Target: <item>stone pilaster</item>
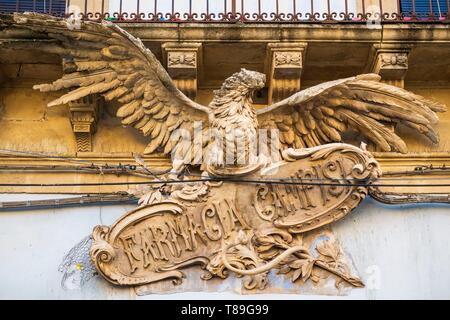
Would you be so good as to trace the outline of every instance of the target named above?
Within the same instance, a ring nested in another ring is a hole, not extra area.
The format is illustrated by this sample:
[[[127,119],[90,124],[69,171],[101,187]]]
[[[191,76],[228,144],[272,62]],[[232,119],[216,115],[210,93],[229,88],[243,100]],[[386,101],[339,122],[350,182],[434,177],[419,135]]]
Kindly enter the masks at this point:
[[[88,96],[73,102],[69,103],[69,107],[71,118],[72,128],[76,138],[77,148],[77,152],[79,153],[92,151],[92,139],[95,132],[98,119],[98,115],[101,102],[101,98],[95,95],[93,96]]]
[[[186,95],[193,100],[195,100],[197,92],[197,80],[199,72],[199,67],[201,64],[201,43],[165,43],[162,45],[164,58],[167,69],[168,72],[177,87]]]
[[[394,85],[398,87],[404,88],[404,80],[406,76],[408,69],[408,56],[411,49],[406,47],[390,48],[385,48],[375,47],[375,51],[374,60],[371,72],[378,73],[382,77],[382,81],[389,84]]]

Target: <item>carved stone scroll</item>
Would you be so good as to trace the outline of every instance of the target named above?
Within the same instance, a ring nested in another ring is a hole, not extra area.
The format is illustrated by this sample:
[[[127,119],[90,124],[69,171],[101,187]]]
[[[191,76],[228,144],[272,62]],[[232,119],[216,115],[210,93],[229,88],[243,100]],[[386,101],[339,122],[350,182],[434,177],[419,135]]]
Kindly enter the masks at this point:
[[[408,69],[408,57],[410,50],[409,48],[375,48],[376,52],[375,54],[375,58],[372,69],[372,72],[380,74],[382,78],[382,82],[404,88],[404,80],[406,76]]]
[[[352,286],[363,286],[362,282],[347,269],[337,268],[338,248],[331,242],[321,243],[315,242],[317,254],[313,254],[311,246],[306,247],[298,236],[342,218],[358,205],[368,192],[367,184],[381,174],[378,164],[368,152],[352,146],[343,144],[332,144],[324,146],[300,150],[289,149],[284,152],[285,159],[242,177],[253,180],[257,177],[271,181],[279,181],[280,177],[292,177],[283,183],[248,184],[233,182],[210,181],[151,187],[141,194],[141,207],[122,216],[111,227],[98,226],[94,229],[91,256],[99,272],[110,282],[120,285],[143,285],[165,279],[172,279],[178,284],[184,276],[182,269],[199,264],[205,271],[201,279],[226,278],[231,270],[239,276],[249,276],[243,285],[248,289],[264,289],[268,281],[267,272],[274,268],[290,276],[293,282],[299,279],[305,281],[311,278],[316,268],[334,275]],[[328,178],[332,185],[321,185],[316,182],[323,178]]]
[[[162,46],[168,72],[171,77],[178,88],[191,99],[195,99],[197,91],[197,87],[198,69],[201,64],[200,62],[201,56],[201,43],[164,43]]]
[[[269,104],[277,102],[291,95],[300,90],[301,77],[303,66],[303,61],[307,44],[305,43],[268,43],[268,56],[269,60],[268,64],[269,84]]]
[[[92,152],[92,139],[95,132],[98,119],[98,114],[101,102],[101,100],[98,96],[92,95],[94,96],[88,96],[69,103],[69,108],[71,116],[72,128],[76,138],[77,148],[77,152]]]

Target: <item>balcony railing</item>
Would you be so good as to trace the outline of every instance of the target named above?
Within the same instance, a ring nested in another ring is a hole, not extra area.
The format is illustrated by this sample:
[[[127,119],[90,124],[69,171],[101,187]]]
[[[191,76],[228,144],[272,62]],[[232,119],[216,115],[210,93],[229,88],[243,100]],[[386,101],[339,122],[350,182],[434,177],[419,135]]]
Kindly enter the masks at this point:
[[[58,16],[67,16],[74,15],[83,19],[94,20],[104,19],[119,22],[190,22],[261,23],[267,22],[278,23],[380,23],[402,22],[427,23],[433,22],[450,23],[450,0],[0,0],[0,12],[4,13],[21,12],[25,11],[46,13]]]

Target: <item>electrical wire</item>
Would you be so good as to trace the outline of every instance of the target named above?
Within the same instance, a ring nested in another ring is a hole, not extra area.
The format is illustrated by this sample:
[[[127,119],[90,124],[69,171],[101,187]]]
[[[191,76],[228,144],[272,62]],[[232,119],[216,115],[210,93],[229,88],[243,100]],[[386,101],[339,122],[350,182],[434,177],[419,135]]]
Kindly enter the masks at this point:
[[[74,171],[78,171],[77,169],[89,171],[89,173],[97,173],[126,174],[136,170],[131,168],[133,165],[126,164],[110,165],[106,162],[95,162],[71,157],[67,157],[51,154],[13,150],[9,149],[0,149],[0,153],[5,152],[15,154],[29,155],[34,157],[54,159],[74,163],[88,164],[88,167],[74,167]],[[425,166],[417,166],[414,170],[406,171],[383,172],[383,177],[375,180],[380,181],[397,180],[393,178],[386,178],[386,176],[405,175],[417,175],[443,173],[450,173],[450,167],[443,166],[441,167]],[[168,173],[171,170],[166,167],[154,167],[150,170],[144,165],[136,160],[136,156],[133,154],[135,162],[138,166],[142,167],[144,172],[139,172],[141,176],[145,176],[144,171],[155,178],[158,178],[163,175]],[[420,179],[403,177],[397,179],[400,180],[407,181],[420,180],[445,180],[448,178],[425,178],[421,177]],[[185,176],[200,177],[203,175],[188,172],[181,175]],[[119,172],[107,172],[107,169],[113,169],[126,170],[127,168],[131,170]],[[329,181],[332,179],[322,178],[308,178],[308,180]],[[57,168],[53,165],[49,165],[48,168],[57,173]],[[0,171],[11,171],[11,170],[4,168],[0,167]],[[91,172],[96,169],[100,170],[100,172]],[[359,181],[359,179],[346,179],[350,181],[354,180]],[[23,170],[24,166],[20,166],[20,170]],[[33,166],[30,171],[36,168]],[[11,168],[15,168],[12,165]]]
[[[144,171],[136,172],[136,166],[118,164],[120,165],[95,164],[91,161],[70,157],[65,157],[56,155],[7,149],[0,149],[0,152],[8,152],[16,155],[19,154],[42,158],[55,159],[75,163],[89,164],[89,166],[83,167],[74,167],[73,170],[77,172],[100,174],[110,173],[111,174],[125,174],[136,175],[142,177],[152,177],[157,180],[146,181],[126,182],[77,183],[49,183],[45,184],[37,183],[0,183],[1,187],[58,187],[81,186],[122,185],[157,184],[165,184],[188,183],[212,181],[218,182],[218,181],[242,183],[261,184],[259,183],[274,184],[299,185],[311,186],[315,185],[320,186],[370,186],[374,187],[378,186],[383,187],[450,187],[450,184],[396,184],[374,183],[372,182],[395,181],[402,181],[449,180],[449,178],[431,178],[427,177],[413,178],[402,177],[400,178],[387,178],[383,177],[374,179],[361,180],[352,178],[348,179],[312,178],[303,179],[290,177],[286,178],[258,179],[214,178],[205,179],[201,174],[191,173],[189,172],[181,174],[182,177],[200,177],[200,179],[168,180],[161,180],[160,177],[169,172],[166,168],[156,168],[148,169],[142,161],[137,161],[135,156],[135,161]],[[445,172],[448,168],[444,166],[435,168],[431,167],[421,168],[421,170],[403,171],[402,174],[430,174],[436,171]],[[387,172],[385,175],[393,176],[401,172]],[[53,172],[59,172],[54,166],[47,166]],[[11,169],[5,168],[0,168],[0,171],[11,171]],[[36,169],[36,167],[31,167],[31,171]],[[62,171],[70,170],[68,167]],[[338,182],[339,181],[346,181],[346,183]],[[20,166],[22,171],[24,166]],[[357,183],[348,183],[353,181]]]
[[[5,153],[8,155],[25,155],[40,158],[45,158],[61,160],[69,162],[78,163],[84,163],[93,164],[92,162],[87,160],[83,160],[71,157],[66,157],[55,155],[42,153],[32,152],[22,151],[7,149],[0,149],[0,153]]]
[[[78,158],[60,156],[58,155],[41,153],[33,152],[22,151],[7,149],[0,149],[0,153],[4,152],[8,155],[25,155],[34,157],[39,158],[43,158],[59,160],[72,163],[84,164],[88,164],[92,166],[96,166],[100,167],[103,165],[109,166],[110,167],[114,167],[110,165],[109,165],[105,162],[95,162],[87,160],[83,160]],[[162,174],[167,171],[167,168],[161,168],[163,167],[159,168],[162,173],[160,174]]]
[[[0,172],[21,172],[25,171],[32,172],[53,172],[74,172],[88,174],[98,174],[131,175],[143,177],[152,177],[159,180],[161,176],[170,172],[170,168],[163,171],[149,170],[148,168],[138,165],[144,169],[138,171],[135,165],[121,164],[117,165],[92,166],[72,166],[74,167],[53,165],[45,166],[0,166]],[[385,172],[382,177],[374,179],[368,179],[368,181],[418,181],[431,180],[429,181],[449,180],[450,178],[442,177],[423,177],[422,175],[435,173],[442,169],[438,169],[434,171],[419,171],[415,170],[411,171],[393,172]],[[334,181],[337,179],[325,178],[315,178],[311,177],[307,179],[293,178],[288,178],[272,179],[282,181],[286,180],[301,181],[305,180],[314,181]],[[404,177],[388,178],[385,176],[390,176],[401,175],[399,174],[420,175],[422,176],[419,178]],[[199,173],[193,173],[187,172],[180,175],[184,177],[203,177],[203,175]],[[347,178],[346,181],[361,181],[361,179]],[[439,172],[450,173],[450,170]]]
[[[125,193],[112,193],[108,194],[89,194],[76,197],[52,199],[16,201],[6,201],[0,202],[0,211],[14,211],[31,210],[42,209],[59,208],[85,206],[102,205],[117,205],[118,203],[125,204],[133,204],[138,203],[138,198],[132,195]]]
[[[49,173],[47,172],[56,173],[68,173],[97,174],[103,175],[108,174],[112,174],[117,176],[126,175],[136,176],[146,178],[158,176],[156,177],[159,181],[161,176],[167,173],[167,171],[152,171],[152,174],[147,173],[147,171],[139,171],[131,169],[129,170],[124,166],[113,166],[103,167],[99,170],[94,170],[97,169],[88,167],[84,168],[69,168],[65,169],[51,168],[46,169],[32,168],[27,169],[23,167],[19,168],[10,167],[6,169],[0,166],[0,172],[18,172],[22,173],[25,171],[35,173]],[[390,178],[381,177],[374,179],[367,179],[367,181],[445,181],[449,181],[450,178],[440,177],[428,177],[412,178],[408,177]],[[287,180],[298,181],[302,181],[306,180],[311,181],[334,181],[337,179],[323,178],[310,178],[306,179],[294,178],[282,178],[278,179],[274,178],[271,180],[278,180],[282,181]],[[180,175],[186,177],[202,177],[202,174],[188,173]],[[345,181],[360,181],[362,179],[346,178]]]
[[[227,182],[249,184],[264,184],[287,185],[319,186],[338,186],[355,187],[359,186],[366,187],[450,187],[450,183],[444,184],[394,184],[360,183],[349,183],[335,182],[331,183],[315,182],[306,182],[310,179],[305,179],[301,181],[292,181],[289,179],[284,180],[254,179],[219,178],[208,178],[206,179],[172,180],[160,180],[156,181],[152,180],[148,181],[122,182],[105,182],[83,183],[44,183],[46,184],[38,183],[0,183],[0,187],[61,187],[84,186],[106,186],[129,185],[154,185],[159,184],[163,185],[168,184],[193,183],[200,182]]]

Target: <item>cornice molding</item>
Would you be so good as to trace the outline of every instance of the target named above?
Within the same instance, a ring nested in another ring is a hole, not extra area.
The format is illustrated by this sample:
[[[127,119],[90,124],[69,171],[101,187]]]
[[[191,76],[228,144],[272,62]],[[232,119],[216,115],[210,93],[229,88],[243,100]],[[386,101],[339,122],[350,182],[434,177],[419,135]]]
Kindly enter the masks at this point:
[[[383,24],[379,29],[369,28],[364,24],[333,24],[329,25],[319,24],[278,24],[274,23],[252,24],[188,23],[181,24],[173,23],[121,23],[120,26],[143,41],[209,42],[278,42],[293,41],[326,42],[393,43],[403,42],[412,44],[417,43],[441,43],[446,44],[450,43],[447,25],[435,24]],[[3,33],[0,40],[23,39],[31,38],[40,39],[46,39],[31,32],[21,31]]]

